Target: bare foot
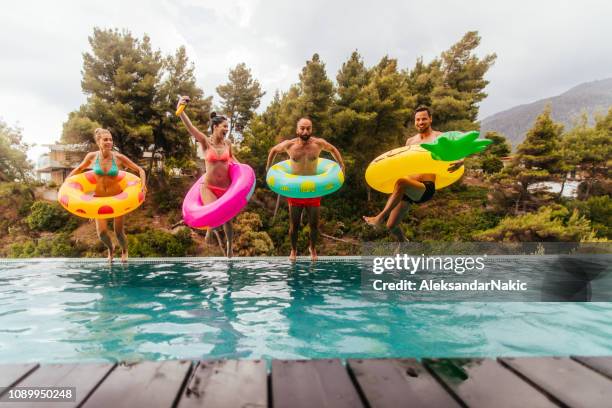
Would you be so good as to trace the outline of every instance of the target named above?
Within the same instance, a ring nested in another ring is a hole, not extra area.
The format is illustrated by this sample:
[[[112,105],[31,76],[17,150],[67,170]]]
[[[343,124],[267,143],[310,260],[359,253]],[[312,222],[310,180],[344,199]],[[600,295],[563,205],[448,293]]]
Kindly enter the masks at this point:
[[[297,258],[297,254],[295,250],[291,250],[289,257],[289,259],[291,262],[295,262]]]
[[[364,221],[368,224],[375,227],[380,227],[381,223],[381,221],[377,216],[373,217],[369,217],[363,216]]]
[[[111,264],[113,263],[114,253],[114,249],[116,248],[112,247],[114,248],[108,249],[108,255],[107,260],[108,258],[108,263]]]
[[[128,257],[128,252],[127,247],[126,249],[122,249],[121,254],[121,262],[123,263],[127,263]]]
[[[312,262],[316,262],[318,259],[317,253],[315,248],[309,247],[309,251],[311,256],[311,260]]]

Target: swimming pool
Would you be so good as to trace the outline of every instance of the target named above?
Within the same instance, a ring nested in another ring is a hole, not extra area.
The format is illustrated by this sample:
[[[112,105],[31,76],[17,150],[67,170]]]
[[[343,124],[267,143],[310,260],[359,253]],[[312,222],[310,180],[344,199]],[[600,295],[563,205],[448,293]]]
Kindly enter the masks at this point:
[[[362,295],[358,260],[351,258],[324,259],[317,263],[303,262],[292,264],[281,258],[232,259],[189,259],[132,260],[128,266],[115,265],[111,267],[100,261],[48,259],[0,262],[0,363],[31,362],[68,362],[190,358],[277,358],[380,357],[566,355],[612,355],[612,303],[527,303],[403,302],[389,298],[380,300]]]

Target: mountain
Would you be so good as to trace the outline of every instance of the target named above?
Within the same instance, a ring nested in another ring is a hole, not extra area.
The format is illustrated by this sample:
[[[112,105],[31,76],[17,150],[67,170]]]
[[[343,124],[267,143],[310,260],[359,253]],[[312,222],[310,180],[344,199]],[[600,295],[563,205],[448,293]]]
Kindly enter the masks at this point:
[[[505,135],[514,148],[523,141],[526,133],[533,125],[537,116],[542,112],[546,104],[550,103],[552,107],[552,114],[553,120],[563,123],[566,129],[570,129],[574,120],[584,111],[588,113],[592,122],[594,113],[606,113],[612,105],[612,78],[608,78],[578,85],[559,95],[539,100],[535,102],[518,106],[492,115],[481,121],[481,134],[493,130],[500,132]]]

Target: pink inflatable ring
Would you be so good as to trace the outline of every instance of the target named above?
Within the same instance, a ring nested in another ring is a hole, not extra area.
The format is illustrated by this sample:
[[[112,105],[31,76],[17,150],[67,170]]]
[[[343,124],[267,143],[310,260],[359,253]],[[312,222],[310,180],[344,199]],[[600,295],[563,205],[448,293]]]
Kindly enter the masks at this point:
[[[204,205],[201,198],[201,186],[204,181],[205,174],[192,186],[185,197],[182,208],[184,222],[190,227],[203,229],[210,228],[215,228],[224,224],[236,216],[247,203],[254,191],[255,187],[255,175],[253,170],[249,165],[238,163],[231,163],[229,166],[229,175],[231,183],[227,190],[222,196],[212,203]]]

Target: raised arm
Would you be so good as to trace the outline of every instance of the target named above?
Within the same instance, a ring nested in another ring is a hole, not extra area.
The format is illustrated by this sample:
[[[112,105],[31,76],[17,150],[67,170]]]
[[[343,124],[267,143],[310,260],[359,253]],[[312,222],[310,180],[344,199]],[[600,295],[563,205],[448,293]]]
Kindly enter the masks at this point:
[[[321,147],[322,145],[322,150],[326,151],[332,154],[333,158],[338,162],[341,168],[343,173],[345,173],[345,166],[341,155],[337,148],[330,143],[323,139],[320,139]]]
[[[145,192],[147,191],[146,184],[146,173],[143,168],[138,165],[131,160],[126,156],[117,152],[116,155],[120,165],[133,171],[139,173],[139,176],[142,182],[142,191]]]
[[[91,153],[87,153],[87,154],[83,160],[79,165],[79,166],[72,170],[68,176],[69,177],[70,177],[74,175],[82,173],[85,169],[89,168],[97,152],[89,152]]]
[[[179,116],[181,120],[189,132],[196,140],[202,144],[204,150],[208,149],[209,143],[207,137],[194,126],[193,125],[184,110]],[[181,96],[177,105],[177,109],[181,105],[188,103],[190,97],[185,96]]]
[[[277,154],[284,152],[287,149],[289,141],[283,141],[270,149],[267,161],[266,168],[266,172],[268,171],[274,160]]]

